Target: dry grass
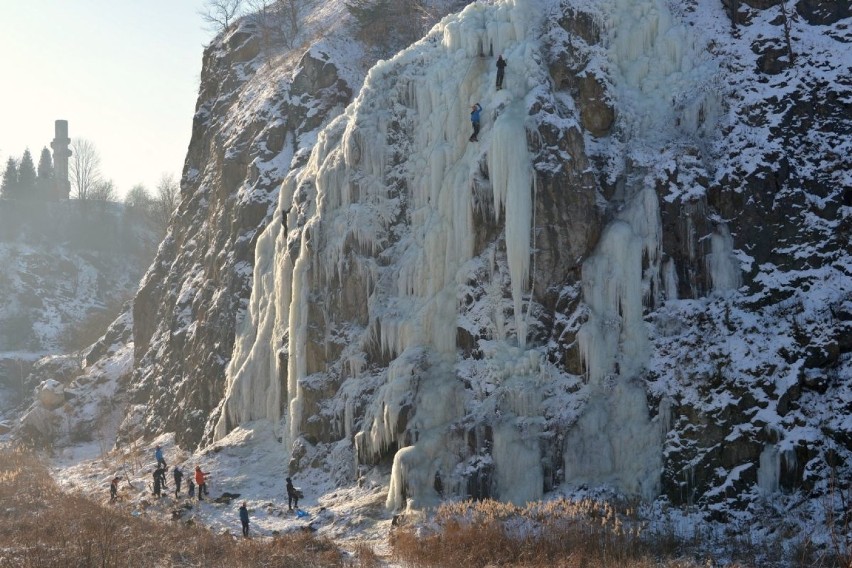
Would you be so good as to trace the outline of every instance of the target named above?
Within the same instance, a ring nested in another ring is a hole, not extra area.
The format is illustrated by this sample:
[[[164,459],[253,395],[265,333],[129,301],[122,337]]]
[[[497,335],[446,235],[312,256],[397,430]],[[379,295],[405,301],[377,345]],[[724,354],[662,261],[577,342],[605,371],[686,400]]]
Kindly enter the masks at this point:
[[[159,522],[135,517],[120,509],[102,505],[82,496],[63,494],[51,478],[45,464],[26,451],[2,449],[0,456],[0,567],[41,568],[76,566],[121,567],[132,566],[191,567],[257,567],[272,566],[286,568],[352,566],[333,543],[304,532],[271,539],[245,540],[214,534],[203,528],[168,522]]]
[[[401,527],[392,534],[391,542],[395,560],[411,568],[481,568],[501,566],[532,568],[691,568],[717,566],[716,561],[698,541],[686,542],[671,535],[645,534],[645,526],[628,504],[617,509],[613,504],[586,499],[578,501],[563,500],[534,503],[522,508],[493,501],[453,503],[442,505],[435,513],[433,530],[425,531],[421,528]],[[740,559],[725,565],[731,568],[767,566],[764,562],[749,560],[773,555],[771,551],[757,549],[745,550],[738,547]],[[784,558],[778,566],[812,566],[813,556],[804,553],[800,559]],[[824,566],[841,566],[829,561]]]
[[[659,566],[639,537],[639,529],[623,522],[623,514],[616,511],[610,504],[586,500],[574,502],[562,500],[531,504],[523,508],[494,501],[452,503],[443,505],[436,513],[437,530],[425,536],[404,528],[393,534],[392,546],[397,560],[415,566],[429,567],[462,566],[469,568],[483,568],[487,566],[558,567],[630,567]],[[688,567],[690,563],[673,563],[668,566]]]

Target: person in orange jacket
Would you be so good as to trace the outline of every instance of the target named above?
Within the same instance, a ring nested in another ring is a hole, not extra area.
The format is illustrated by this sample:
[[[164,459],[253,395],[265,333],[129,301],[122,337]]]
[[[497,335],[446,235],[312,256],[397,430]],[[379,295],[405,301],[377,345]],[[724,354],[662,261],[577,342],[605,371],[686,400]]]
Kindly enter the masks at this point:
[[[210,474],[207,472],[203,472],[199,466],[195,466],[195,480],[197,487],[198,501],[203,500],[203,495],[207,493],[206,477]]]

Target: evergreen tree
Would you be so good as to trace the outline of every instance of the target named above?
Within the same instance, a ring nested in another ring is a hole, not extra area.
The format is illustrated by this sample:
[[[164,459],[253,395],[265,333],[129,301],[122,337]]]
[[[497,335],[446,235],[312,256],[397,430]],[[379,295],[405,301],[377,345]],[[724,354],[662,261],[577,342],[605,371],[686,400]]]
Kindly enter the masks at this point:
[[[34,199],[37,193],[36,180],[36,172],[34,163],[29,149],[26,149],[23,155],[18,168],[18,186],[17,197],[24,199]]]
[[[18,171],[16,159],[9,157],[7,163],[7,165],[2,178],[2,186],[0,186],[0,194],[4,198],[8,199],[17,197],[18,183]]]
[[[37,169],[37,179],[38,197],[41,199],[55,199],[54,180],[54,172],[51,154],[47,147],[44,147],[41,153]]]

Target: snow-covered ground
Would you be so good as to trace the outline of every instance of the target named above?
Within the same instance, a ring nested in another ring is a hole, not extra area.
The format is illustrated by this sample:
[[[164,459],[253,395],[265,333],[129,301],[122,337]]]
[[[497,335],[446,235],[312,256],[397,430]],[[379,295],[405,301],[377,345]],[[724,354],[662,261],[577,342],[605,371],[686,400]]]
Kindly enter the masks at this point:
[[[149,441],[129,444],[124,449],[104,452],[97,442],[73,446],[63,450],[53,461],[56,480],[64,490],[84,494],[107,505],[123,508],[136,515],[173,523],[175,510],[180,512],[180,522],[199,522],[217,533],[240,534],[238,507],[245,501],[250,514],[252,536],[265,537],[308,529],[333,539],[346,549],[357,543],[367,543],[381,556],[387,553],[391,516],[385,507],[386,488],[379,479],[363,478],[360,484],[336,487],[325,478],[293,475],[294,485],[304,493],[297,510],[289,511],[285,483],[287,467],[286,457],[268,422],[258,421],[237,428],[224,439],[194,455],[176,446],[173,435],[164,435]],[[160,444],[168,465],[167,486],[161,498],[153,497],[152,475],[155,468],[154,447]],[[187,479],[193,474],[196,465],[209,474],[209,495],[202,501],[187,496]],[[180,495],[175,498],[172,472],[175,465],[179,465],[185,474]],[[118,503],[109,505],[109,484],[114,476],[121,476]],[[226,503],[215,501],[224,493],[239,495]]]

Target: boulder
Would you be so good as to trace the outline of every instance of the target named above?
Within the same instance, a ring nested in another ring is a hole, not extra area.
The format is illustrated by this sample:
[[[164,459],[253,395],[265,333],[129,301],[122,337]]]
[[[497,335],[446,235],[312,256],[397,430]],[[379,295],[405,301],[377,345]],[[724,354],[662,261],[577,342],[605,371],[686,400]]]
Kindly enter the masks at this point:
[[[53,379],[48,379],[40,384],[37,388],[36,398],[41,405],[48,410],[54,410],[64,405],[65,401],[64,385]]]

